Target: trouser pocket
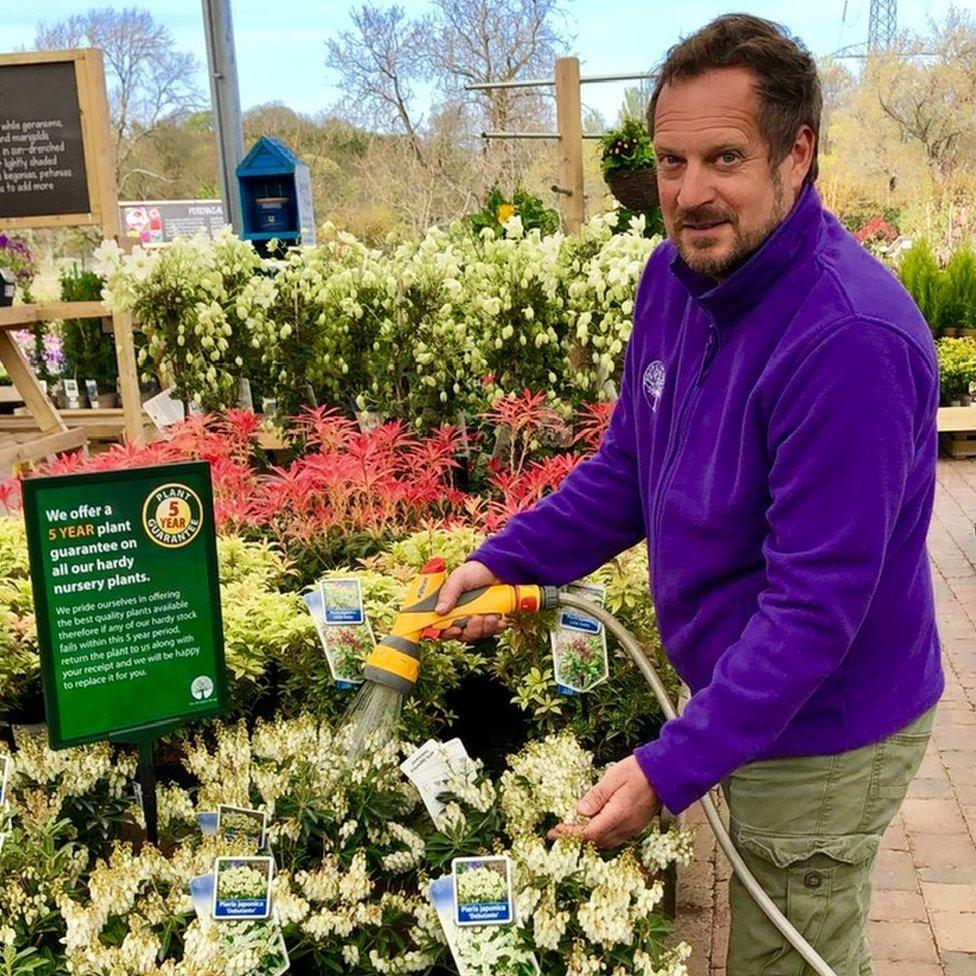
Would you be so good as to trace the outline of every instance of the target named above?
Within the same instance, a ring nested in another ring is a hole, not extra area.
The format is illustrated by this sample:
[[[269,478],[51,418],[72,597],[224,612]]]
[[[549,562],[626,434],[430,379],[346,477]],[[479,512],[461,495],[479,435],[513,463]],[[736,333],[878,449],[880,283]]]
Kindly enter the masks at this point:
[[[867,834],[812,838],[758,836],[734,829],[736,845],[758,882],[805,939],[840,976],[856,976],[862,969],[862,935],[870,900],[872,868],[880,840]],[[756,904],[740,882],[734,878],[729,887],[732,919],[727,976],[806,976],[813,971]]]

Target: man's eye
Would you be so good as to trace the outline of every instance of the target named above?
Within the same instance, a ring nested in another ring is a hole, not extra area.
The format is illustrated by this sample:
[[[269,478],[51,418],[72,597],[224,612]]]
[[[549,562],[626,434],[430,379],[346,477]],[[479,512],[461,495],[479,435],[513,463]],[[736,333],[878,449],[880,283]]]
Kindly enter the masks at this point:
[[[723,163],[728,164],[732,164],[736,162],[741,158],[739,152],[730,150],[723,153],[720,158]]]
[[[670,166],[676,165],[681,162],[678,157],[668,154],[659,157],[664,164]]]

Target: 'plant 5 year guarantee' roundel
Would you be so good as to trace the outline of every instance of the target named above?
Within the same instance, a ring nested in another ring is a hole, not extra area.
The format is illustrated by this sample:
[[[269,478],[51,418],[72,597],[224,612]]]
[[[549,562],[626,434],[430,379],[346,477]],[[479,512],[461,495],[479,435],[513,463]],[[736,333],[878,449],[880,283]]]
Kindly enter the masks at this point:
[[[157,488],[147,497],[143,507],[143,525],[150,538],[159,545],[168,548],[178,548],[186,545],[196,537],[202,525],[202,507],[198,495],[187,486],[177,483],[170,483]]]

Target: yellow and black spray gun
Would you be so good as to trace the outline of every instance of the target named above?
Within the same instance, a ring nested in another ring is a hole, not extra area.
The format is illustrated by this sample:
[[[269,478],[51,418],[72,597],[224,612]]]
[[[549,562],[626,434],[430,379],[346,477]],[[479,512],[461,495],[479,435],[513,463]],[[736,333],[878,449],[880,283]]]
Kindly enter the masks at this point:
[[[556,608],[560,599],[558,588],[549,586],[496,584],[467,591],[460,595],[456,605],[446,614],[437,614],[435,610],[440,590],[448,575],[443,558],[430,559],[409,585],[402,607],[389,632],[374,648],[366,660],[364,685],[348,709],[338,732],[340,745],[350,763],[359,759],[371,742],[380,743],[386,742],[397,721],[404,698],[411,693],[418,679],[420,669],[419,646],[423,639],[439,639],[445,629],[462,625],[470,616],[491,614],[506,615],[516,611],[533,612]]]
[[[413,690],[420,672],[419,647],[421,639],[437,639],[451,626],[463,626],[465,618],[476,615],[493,614],[505,615],[517,611],[534,612],[568,606],[598,619],[620,643],[652,689],[667,720],[677,715],[664,685],[637,638],[603,607],[552,586],[497,584],[468,591],[460,595],[457,604],[445,616],[434,613],[439,592],[448,575],[443,558],[431,559],[409,585],[404,604],[390,631],[367,656],[364,685],[349,708],[338,731],[338,743],[351,765],[372,745],[385,745],[393,732],[405,697]],[[709,793],[700,799],[708,823],[748,893],[818,976],[837,976],[764,891],[734,847]]]

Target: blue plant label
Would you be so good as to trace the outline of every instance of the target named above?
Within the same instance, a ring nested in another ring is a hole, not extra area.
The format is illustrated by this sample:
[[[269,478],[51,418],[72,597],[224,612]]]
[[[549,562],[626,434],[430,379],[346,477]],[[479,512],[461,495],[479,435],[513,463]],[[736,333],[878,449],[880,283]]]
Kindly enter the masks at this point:
[[[210,872],[190,879],[188,886],[197,916],[201,919],[210,918],[213,901],[214,883],[214,872]]]
[[[572,697],[579,697],[580,692],[565,685],[557,683],[556,688],[558,693]]]
[[[592,634],[599,634],[602,630],[602,624],[594,618],[574,608],[562,609],[559,615],[557,624],[560,628]],[[576,583],[565,586],[565,591],[603,606],[606,595],[605,587],[595,584]]]
[[[219,920],[264,919],[271,915],[271,886],[273,863],[271,856],[245,856],[241,857],[217,857],[215,862],[212,918]]]
[[[218,813],[215,811],[201,811],[196,814],[196,820],[201,832],[204,836],[215,835],[218,829]]]
[[[358,578],[322,579],[320,586],[326,624],[363,624],[365,620],[360,582]]]
[[[511,924],[514,920],[514,905],[512,891],[511,866],[508,856],[454,858],[452,862],[452,872],[455,902],[455,923],[462,926]]]

